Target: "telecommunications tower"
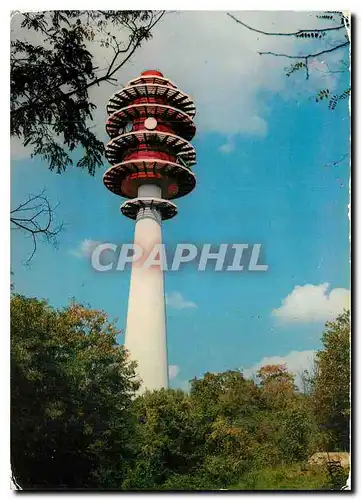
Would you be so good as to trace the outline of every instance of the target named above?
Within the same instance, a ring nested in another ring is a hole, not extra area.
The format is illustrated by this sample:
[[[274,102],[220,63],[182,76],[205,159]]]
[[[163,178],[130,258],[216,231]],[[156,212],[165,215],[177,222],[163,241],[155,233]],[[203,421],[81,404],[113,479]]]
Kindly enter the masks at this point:
[[[147,268],[142,265],[154,246],[162,243],[162,221],[173,218],[177,213],[177,207],[171,200],[186,195],[194,189],[196,180],[191,168],[196,162],[195,148],[188,142],[194,137],[196,129],[193,120],[195,109],[192,99],[158,71],[148,70],[119,90],[110,99],[106,108],[109,115],[105,128],[111,139],[106,148],[106,156],[111,166],[104,174],[103,182],[110,191],[128,199],[120,207],[121,213],[136,221],[134,243],[143,250],[143,257],[132,263],[125,340],[125,345],[132,359],[138,362],[138,374],[143,382],[141,390],[153,390],[168,387],[168,371],[163,269],[158,265]]]

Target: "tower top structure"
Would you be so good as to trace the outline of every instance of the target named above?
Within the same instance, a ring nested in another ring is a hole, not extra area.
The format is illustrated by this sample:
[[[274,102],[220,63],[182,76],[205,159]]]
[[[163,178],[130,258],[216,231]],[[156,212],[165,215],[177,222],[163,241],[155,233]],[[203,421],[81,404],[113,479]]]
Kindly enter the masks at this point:
[[[111,166],[104,174],[103,179],[105,186],[114,193],[129,199],[121,207],[122,213],[128,217],[135,219],[139,208],[149,202],[138,197],[138,189],[145,184],[157,185],[161,190],[161,197],[153,201],[164,220],[176,216],[177,208],[171,200],[186,195],[194,189],[197,181],[191,167],[196,163],[195,149],[190,142],[196,131],[193,119],[196,110],[192,99],[159,71],[151,69],[143,71],[140,76],[129,81],[126,86],[116,92],[109,100],[107,107],[109,117],[106,123],[106,129],[111,139],[106,148],[106,156]]]
[[[150,75],[154,75],[158,76],[163,77],[163,73],[159,72],[161,71],[156,70],[152,69],[154,70],[146,70],[141,73],[141,76]]]

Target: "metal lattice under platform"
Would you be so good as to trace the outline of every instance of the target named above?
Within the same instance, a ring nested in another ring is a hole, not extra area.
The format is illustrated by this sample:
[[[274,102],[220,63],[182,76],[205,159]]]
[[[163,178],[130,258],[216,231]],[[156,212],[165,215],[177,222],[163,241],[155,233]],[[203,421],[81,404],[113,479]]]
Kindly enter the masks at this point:
[[[156,209],[160,213],[162,220],[172,219],[177,213],[177,208],[175,204],[169,201],[164,199],[151,197],[147,198],[143,197],[141,198],[135,198],[131,200],[128,200],[121,205],[120,209],[123,214],[128,217],[135,220],[137,217],[139,211],[149,209],[149,210]]]

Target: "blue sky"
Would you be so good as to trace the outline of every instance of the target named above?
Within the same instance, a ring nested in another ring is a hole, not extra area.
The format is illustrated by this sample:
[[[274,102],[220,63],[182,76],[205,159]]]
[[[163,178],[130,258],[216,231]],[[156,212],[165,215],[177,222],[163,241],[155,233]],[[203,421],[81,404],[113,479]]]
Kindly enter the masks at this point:
[[[249,373],[266,360],[289,361],[290,368],[297,371],[321,345],[320,338],[325,320],[335,316],[347,297],[349,286],[348,161],[329,167],[349,150],[349,124],[347,103],[343,102],[331,113],[325,103],[317,104],[307,97],[323,84],[318,75],[307,83],[298,74],[294,80],[284,75],[285,61],[271,61],[250,51],[244,54],[257,64],[252,86],[245,75],[245,100],[241,101],[243,69],[229,89],[222,90],[217,82],[207,90],[188,79],[172,66],[167,55],[159,52],[157,66],[168,76],[200,103],[200,114],[196,116],[197,134],[193,142],[197,152],[197,187],[191,194],[177,202],[179,212],[176,218],[165,222],[163,228],[164,242],[171,246],[178,242],[201,243],[261,243],[269,270],[265,272],[199,272],[192,266],[165,275],[166,291],[170,297],[167,317],[169,364],[173,366],[171,385],[185,387],[186,381],[207,371],[219,371],[242,367]],[[30,159],[13,149],[12,171],[12,207],[44,188],[50,200],[57,206],[57,219],[65,224],[56,249],[44,243],[40,245],[29,267],[23,264],[31,248],[31,241],[19,233],[12,233],[12,268],[16,292],[48,299],[56,307],[66,306],[72,297],[95,308],[103,309],[112,317],[117,317],[119,329],[125,326],[130,271],[98,273],[91,268],[89,257],[82,255],[81,244],[86,240],[120,243],[133,241],[134,222],[119,214],[120,198],[107,191],[102,182],[102,173],[108,167],[107,163],[92,177],[85,172],[71,168],[61,175],[49,171],[39,159]],[[147,51],[137,56],[125,75],[118,75],[120,84],[147,68]],[[99,113],[96,118],[101,135],[105,101],[115,89],[107,89],[99,100]],[[347,86],[347,74],[330,83],[337,90]],[[154,34],[154,44],[160,43],[167,31],[167,24]],[[264,16],[248,13],[250,21],[268,24]],[[229,52],[229,60],[243,56],[236,47]],[[223,17],[212,17],[210,24],[225,26]],[[205,69],[201,66],[196,76],[201,83]],[[213,68],[224,63],[214,54]],[[269,86],[263,72],[265,66],[270,77]],[[272,312],[283,305],[284,309],[278,315]],[[193,55],[204,61],[202,54]],[[193,15],[192,22],[199,22]]]

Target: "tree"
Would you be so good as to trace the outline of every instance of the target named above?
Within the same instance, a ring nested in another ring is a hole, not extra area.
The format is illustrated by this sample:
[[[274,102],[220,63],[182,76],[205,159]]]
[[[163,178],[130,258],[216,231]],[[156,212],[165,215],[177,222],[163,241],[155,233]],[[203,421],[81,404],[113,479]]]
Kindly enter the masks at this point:
[[[254,382],[245,378],[240,370],[230,370],[217,374],[206,372],[201,379],[194,378],[191,382],[191,388],[190,392],[191,396],[197,404],[199,411],[203,412],[206,420],[210,423],[220,413],[232,419],[235,415],[240,416],[239,411],[241,407],[245,413],[250,412],[258,404],[259,392]]]
[[[317,27],[310,29],[302,29],[292,32],[271,32],[260,30],[245,23],[230,13],[226,14],[237,23],[252,31],[266,36],[291,37],[301,40],[308,41],[313,40],[314,44],[312,49],[307,48],[306,53],[282,53],[270,51],[260,51],[259,56],[268,55],[287,59],[292,63],[285,70],[288,77],[299,71],[304,71],[306,80],[310,78],[311,68],[311,63],[322,58],[322,62],[326,66],[324,73],[332,74],[341,73],[345,73],[349,71],[349,57],[346,51],[349,50],[350,40],[350,18],[347,13],[339,11],[327,11],[320,15],[316,15],[316,19],[321,20],[327,23],[325,27]],[[327,88],[321,88],[314,96],[316,102],[320,102],[324,100],[328,101],[330,110],[334,110],[338,102],[349,98],[351,90],[349,85],[339,93],[332,92]],[[336,63],[328,61],[329,54],[339,54],[339,58]]]
[[[145,41],[151,38],[153,28],[164,15],[164,11],[74,11],[54,11],[16,14],[22,18],[20,37],[11,41],[11,135],[20,139],[23,145],[31,148],[31,157],[38,156],[47,161],[50,169],[60,173],[73,163],[72,153],[77,149],[81,151],[81,157],[76,163],[77,167],[85,169],[93,176],[97,167],[102,165],[104,148],[103,142],[95,135],[90,124],[96,106],[88,94],[92,87],[116,82],[118,73]],[[32,261],[39,239],[54,243],[61,227],[54,224],[54,209],[43,192],[33,196],[12,210],[10,220],[12,229],[20,230],[31,237],[34,247],[26,262]],[[110,51],[110,62],[104,57],[105,68],[95,66],[95,57],[90,48],[98,45]]]
[[[11,464],[13,476],[22,489],[53,489],[120,488],[128,469],[132,465],[133,449],[134,420],[130,411],[132,397],[139,384],[135,381],[134,365],[128,362],[126,351],[116,343],[115,335],[119,333],[103,312],[91,310],[75,303],[62,310],[53,309],[47,302],[14,294],[11,300]]]
[[[264,365],[258,372],[258,379],[260,383],[262,400],[266,404],[261,427],[264,441],[268,442],[271,453],[267,464],[274,465],[285,463],[301,462],[307,459],[310,453],[317,450],[315,443],[318,437],[318,428],[314,421],[310,397],[304,394],[300,393],[294,381],[295,376],[287,370],[287,365]]]
[[[297,390],[294,381],[294,375],[287,371],[287,365],[265,365],[256,373],[262,390],[262,396],[267,403],[274,407],[283,409],[289,405],[291,399],[293,399]]]
[[[124,348],[116,343],[117,331],[104,312],[92,310],[74,302],[64,309],[55,309],[45,301],[14,294],[11,301],[11,461],[14,483],[23,489],[189,490],[217,490],[239,484],[241,489],[268,489],[297,488],[333,488],[344,481],[344,471],[333,468],[331,481],[325,482],[325,472],[305,471],[303,464],[311,454],[319,450],[320,436],[319,428],[326,428],[332,437],[329,447],[344,449],[344,441],[348,434],[349,416],[349,316],[346,311],[333,322],[327,323],[323,337],[324,349],[316,355],[316,373],[311,396],[298,391],[285,365],[266,365],[259,370],[257,381],[246,379],[240,371],[232,370],[222,373],[206,373],[203,378],[192,380],[190,394],[175,389],[164,389],[135,396],[139,385],[134,369]]]
[[[276,364],[274,365],[265,365],[260,368],[257,373],[257,376],[260,382],[261,387],[265,388],[271,385],[275,385],[278,389],[282,386],[284,389],[288,389],[295,390],[294,375],[289,372],[288,371],[286,364]]]
[[[313,415],[309,404],[305,406],[301,398],[297,397],[289,407],[288,406],[280,417],[281,426],[279,432],[279,447],[282,453],[282,457],[284,462],[288,463],[305,461],[308,458],[313,439],[316,433],[316,428],[313,422]]]
[[[158,489],[173,476],[193,475],[203,458],[203,453],[201,429],[195,416],[190,397],[181,390],[167,389],[151,392],[147,391],[144,395],[139,396],[133,405],[138,424],[137,429],[136,444],[137,461],[132,471],[123,485],[125,489]]]
[[[314,381],[314,388],[312,396],[315,416],[320,426],[329,436],[328,451],[349,451],[350,407],[350,312],[345,310],[333,321],[327,322],[322,338],[324,349],[317,352],[316,357],[316,375]]]
[[[222,373],[206,373],[202,379],[196,379],[192,380],[190,393],[197,416],[198,424],[203,428],[202,433],[204,437],[205,456],[201,473],[207,482],[215,485],[219,488],[224,488],[242,474],[247,469],[254,458],[254,454],[257,447],[257,430],[259,425],[262,408],[260,404],[260,391],[253,381],[244,378],[242,372],[237,370],[230,370]]]
[[[189,490],[218,489],[227,485],[242,473],[248,465],[250,451],[253,444],[252,430],[258,420],[254,418],[258,400],[258,390],[254,383],[243,378],[242,373],[235,370],[223,373],[217,374],[206,373],[203,379],[193,379],[190,396],[179,390],[171,389],[145,393],[136,400],[134,407],[138,424],[136,452],[138,456],[136,465],[123,484],[124,489],[146,489]]]
[[[20,138],[24,145],[32,148],[32,156],[38,155],[49,162],[49,168],[60,173],[74,163],[70,153],[78,147],[82,148],[82,156],[75,166],[87,169],[90,174],[94,175],[96,167],[101,165],[104,148],[103,142],[99,140],[89,126],[93,111],[96,107],[89,96],[89,90],[103,82],[114,83],[119,70],[127,63],[138,48],[151,37],[151,31],[164,15],[164,11],[74,11],[54,11],[22,14],[21,27],[26,35],[23,39],[16,39],[11,42],[11,135]],[[95,66],[94,56],[89,49],[90,44],[98,44],[110,50],[112,57],[103,69]],[[27,41],[35,35],[41,39],[40,43]],[[119,32],[125,35],[125,41],[119,40]]]

